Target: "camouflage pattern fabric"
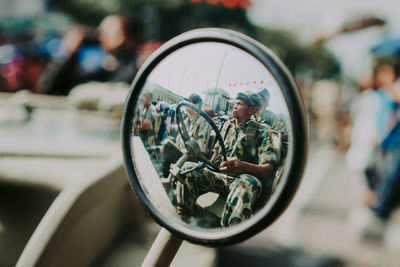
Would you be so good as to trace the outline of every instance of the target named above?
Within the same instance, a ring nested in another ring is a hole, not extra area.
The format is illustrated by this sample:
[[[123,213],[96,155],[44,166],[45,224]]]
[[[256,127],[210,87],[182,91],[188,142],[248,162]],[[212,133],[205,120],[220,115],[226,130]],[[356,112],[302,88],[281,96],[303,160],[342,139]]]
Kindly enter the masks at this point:
[[[227,226],[238,223],[249,218],[252,214],[252,208],[262,191],[262,185],[260,181],[252,175],[246,174],[242,174],[237,177],[228,176],[227,174],[214,172],[207,169],[202,169],[190,172],[185,175],[185,184],[177,182],[175,189],[176,202],[178,206],[182,207],[186,210],[192,211],[198,196],[208,192],[213,192],[221,194],[226,200],[221,220],[221,226]],[[182,169],[183,171],[188,170],[197,165],[197,163],[191,162],[186,162]]]
[[[271,129],[277,130],[279,131],[281,127],[280,125],[280,121],[279,120],[278,115],[273,112],[269,110],[264,109],[260,116],[260,117],[258,120],[258,122],[267,124],[267,125],[271,127]]]
[[[249,120],[249,121],[236,127],[234,118],[224,124],[221,130],[221,136],[223,136],[227,157],[237,157],[239,160],[261,165],[264,164],[271,163],[275,165],[277,158],[272,145],[272,138],[271,131],[267,128],[253,120]],[[214,147],[218,154],[216,161],[216,165],[222,163],[222,150],[218,141]],[[250,134],[252,131],[256,132],[251,137]]]
[[[260,123],[266,124],[268,126],[273,130],[277,131],[281,137],[280,137],[282,145],[281,146],[281,150],[280,155],[281,153],[283,157],[287,154],[288,146],[288,132],[289,134],[288,124],[283,114],[279,114],[279,115],[276,114],[271,111],[264,109],[260,117],[257,121]]]
[[[212,130],[211,126],[209,124],[202,116],[199,115],[192,121],[189,119],[185,121],[185,125],[187,126],[189,136],[197,140],[200,146],[202,152],[206,155],[210,154],[209,153],[208,145],[210,137]],[[181,151],[185,150],[184,142],[183,141],[180,135],[177,138],[176,142]]]
[[[176,181],[173,203],[191,212],[197,199],[200,195],[210,191],[220,194],[226,198],[225,204],[220,223],[223,227],[238,223],[251,217],[254,205],[261,194],[263,189],[263,184],[255,177],[249,174],[241,174],[236,177],[230,176],[224,173],[219,173],[211,171],[207,169],[203,169],[190,172],[184,175],[185,184]],[[270,163],[275,164],[277,160],[274,150],[272,148],[272,138],[270,132],[266,128],[254,121],[249,121],[236,128],[234,119],[225,123],[221,132],[227,151],[227,157],[235,156],[240,160],[256,164],[265,164]],[[182,171],[188,170],[197,165],[197,163],[187,162],[183,166]],[[216,150],[219,154],[217,159],[222,157],[220,145],[216,145]],[[248,134],[253,131],[255,134]],[[250,139],[248,135],[252,135]]]
[[[207,157],[209,153],[209,145],[211,133],[213,132],[211,127],[208,123],[202,116],[198,115],[192,122],[188,118],[184,122],[187,128],[189,136],[197,140],[201,150]],[[167,138],[163,143],[162,154],[162,171],[164,177],[168,177],[169,172],[170,164],[175,163],[186,149],[183,141],[181,136],[177,135],[175,143],[171,140]]]

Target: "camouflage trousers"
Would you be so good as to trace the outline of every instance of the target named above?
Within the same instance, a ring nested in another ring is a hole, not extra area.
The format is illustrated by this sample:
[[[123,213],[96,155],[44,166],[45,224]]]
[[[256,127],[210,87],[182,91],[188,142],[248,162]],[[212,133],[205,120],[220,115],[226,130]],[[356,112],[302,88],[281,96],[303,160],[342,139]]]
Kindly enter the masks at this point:
[[[247,174],[242,174],[236,177],[228,176],[227,174],[214,172],[204,168],[200,170],[195,170],[184,175],[185,183],[177,182],[175,196],[177,205],[189,211],[193,211],[194,206],[198,197],[203,194],[209,192],[214,192],[226,197],[226,199],[220,222],[221,226],[227,226],[238,223],[251,217],[254,204],[261,194],[262,188],[261,182],[254,176]],[[191,162],[187,162],[182,166],[182,171],[190,169],[197,165],[197,163]]]

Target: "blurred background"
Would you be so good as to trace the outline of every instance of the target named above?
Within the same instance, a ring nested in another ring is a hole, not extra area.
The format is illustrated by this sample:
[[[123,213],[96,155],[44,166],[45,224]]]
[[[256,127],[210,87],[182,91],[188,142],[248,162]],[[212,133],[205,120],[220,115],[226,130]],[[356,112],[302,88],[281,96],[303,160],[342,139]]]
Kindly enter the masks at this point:
[[[397,9],[400,5],[396,0],[319,1],[259,0],[38,0],[2,0],[0,7],[0,266],[70,266],[139,266],[159,228],[143,210],[129,187],[123,168],[120,147],[120,125],[123,106],[130,85],[137,71],[151,53],[172,37],[189,30],[202,27],[223,27],[245,33],[273,50],[293,74],[301,94],[309,118],[310,146],[307,166],[301,187],[287,211],[269,228],[241,244],[215,249],[184,243],[172,266],[311,266],[397,266],[400,261],[400,213],[396,210],[400,194],[398,105],[400,98],[398,79],[400,68],[400,17]]]

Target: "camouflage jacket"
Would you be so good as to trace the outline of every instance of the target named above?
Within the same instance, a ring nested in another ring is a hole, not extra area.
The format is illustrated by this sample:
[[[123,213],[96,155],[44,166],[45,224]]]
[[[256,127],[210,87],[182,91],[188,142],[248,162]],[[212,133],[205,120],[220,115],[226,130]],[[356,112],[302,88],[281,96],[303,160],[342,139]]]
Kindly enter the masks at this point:
[[[261,123],[264,123],[271,127],[271,129],[278,130],[280,130],[280,124],[279,120],[278,115],[271,111],[264,109],[259,118],[257,121]]]
[[[289,132],[288,123],[284,115],[282,114],[275,114],[274,112],[267,110],[263,110],[263,111],[260,117],[257,121],[269,127],[274,131],[278,132],[280,136],[279,139],[279,143],[280,148],[279,151],[279,155],[283,156],[283,157],[287,154],[288,146],[288,138]]]
[[[207,155],[209,152],[208,145],[210,141],[210,138],[212,130],[211,126],[209,124],[202,116],[198,115],[193,121],[189,120],[191,119],[185,120],[185,124],[187,127],[189,136],[190,136],[196,140],[197,140],[203,153]],[[184,150],[184,144],[182,139],[180,135],[179,135],[176,142],[178,146],[181,150]]]
[[[232,119],[224,123],[221,133],[224,143],[226,149],[227,157],[236,157],[240,160],[255,164],[261,165],[269,163],[276,164],[278,159],[272,144],[273,143],[272,134],[269,128],[262,125],[254,120],[250,120],[247,122],[236,127],[235,120]],[[218,154],[216,160],[216,164],[219,164],[222,157],[222,150],[218,142],[216,142],[215,148]]]

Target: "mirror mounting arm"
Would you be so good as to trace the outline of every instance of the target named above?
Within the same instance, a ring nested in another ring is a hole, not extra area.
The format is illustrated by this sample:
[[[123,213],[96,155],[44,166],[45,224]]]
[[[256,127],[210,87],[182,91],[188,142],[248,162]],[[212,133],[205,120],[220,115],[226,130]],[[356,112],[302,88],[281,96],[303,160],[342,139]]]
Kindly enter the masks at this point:
[[[142,267],[148,267],[169,266],[175,256],[181,245],[183,240],[175,235],[172,234],[164,228],[161,229],[148,253],[141,266]]]

